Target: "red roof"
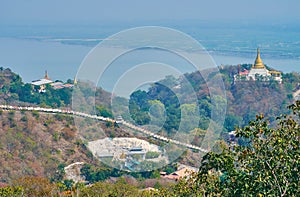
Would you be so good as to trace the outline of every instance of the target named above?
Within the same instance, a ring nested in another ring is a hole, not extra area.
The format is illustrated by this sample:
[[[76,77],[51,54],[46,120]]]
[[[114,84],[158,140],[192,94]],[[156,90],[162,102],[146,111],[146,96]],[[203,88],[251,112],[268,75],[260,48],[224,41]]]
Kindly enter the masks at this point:
[[[245,71],[241,71],[240,70],[239,75],[248,75],[249,73],[249,71],[247,70],[243,70]]]
[[[163,176],[165,178],[171,179],[174,180],[179,180],[180,178],[184,178],[185,176],[189,176],[190,174],[194,172],[194,170],[192,170],[186,167],[185,167],[181,169],[177,171],[176,171],[171,174]]]

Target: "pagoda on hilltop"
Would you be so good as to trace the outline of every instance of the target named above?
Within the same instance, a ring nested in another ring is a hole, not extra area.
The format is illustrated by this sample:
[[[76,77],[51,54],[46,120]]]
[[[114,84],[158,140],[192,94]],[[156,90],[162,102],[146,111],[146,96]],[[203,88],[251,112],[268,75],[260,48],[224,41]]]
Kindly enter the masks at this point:
[[[46,70],[45,73],[44,78],[32,81],[31,84],[35,87],[37,88],[35,88],[38,92],[42,93],[46,92],[46,84],[51,84],[53,81],[49,78],[48,73]]]
[[[55,90],[61,89],[64,88],[73,88],[76,83],[77,85],[77,81],[75,77],[73,82],[72,84],[71,79],[69,82],[69,79],[66,83],[62,83],[64,82],[58,80],[54,81],[51,80],[48,74],[47,70],[46,69],[44,77],[40,79],[32,81],[31,84],[33,86],[34,90],[39,92],[40,93],[45,93],[47,85],[49,85]]]
[[[268,70],[264,64],[260,56],[260,50],[258,47],[257,51],[257,55],[255,61],[250,70],[246,70],[240,71],[234,76],[234,80],[235,82],[240,81],[270,81],[272,80],[277,81],[280,83],[282,83],[282,73],[279,71],[272,70]]]

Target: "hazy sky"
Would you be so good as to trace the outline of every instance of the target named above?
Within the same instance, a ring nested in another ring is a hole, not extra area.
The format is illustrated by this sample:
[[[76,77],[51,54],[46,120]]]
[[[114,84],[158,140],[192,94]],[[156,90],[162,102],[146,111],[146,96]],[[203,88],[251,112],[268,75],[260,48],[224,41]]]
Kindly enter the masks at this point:
[[[259,20],[279,22],[300,22],[300,0],[188,0],[184,1],[170,0],[150,0],[146,1],[140,0],[110,0],[106,1],[98,0],[89,0],[85,1],[81,0],[28,0],[24,1],[20,0],[0,0],[0,24],[20,24],[24,25],[41,24],[64,24],[68,23],[73,24],[91,23],[132,22],[155,21],[177,21],[190,19],[202,21],[216,21],[223,22],[230,21],[255,22]]]

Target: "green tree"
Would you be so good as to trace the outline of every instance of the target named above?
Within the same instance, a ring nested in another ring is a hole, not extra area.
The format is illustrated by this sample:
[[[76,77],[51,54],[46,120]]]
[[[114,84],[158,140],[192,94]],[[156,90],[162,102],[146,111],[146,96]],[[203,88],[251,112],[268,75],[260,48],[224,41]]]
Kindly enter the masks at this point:
[[[284,115],[278,118],[278,128],[269,128],[268,121],[264,119],[263,115],[257,116],[256,120],[249,123],[250,124],[242,129],[237,130],[237,137],[244,138],[249,141],[249,145],[238,145],[234,146],[233,150],[229,149],[224,149],[222,153],[218,154],[211,152],[204,157],[196,182],[199,187],[204,188],[202,192],[206,195],[239,196],[297,196],[300,192],[299,180],[300,162],[300,148],[299,139],[300,132],[299,128],[300,110],[300,101],[289,107],[293,112],[292,116]]]
[[[241,145],[236,145],[228,147],[224,146],[221,153],[210,152],[204,156],[198,173],[188,179],[183,179],[175,186],[168,189],[163,189],[156,193],[157,196],[163,195],[166,196],[297,196],[300,192],[299,178],[300,166],[300,131],[299,127],[300,117],[300,101],[288,107],[292,110],[293,114],[289,116],[285,115],[278,117],[278,124],[276,128],[270,128],[268,122],[263,115],[257,116],[255,121],[251,121],[248,126],[241,129],[237,129],[236,136],[243,139],[249,143]]]
[[[0,189],[0,196],[3,197],[18,197],[22,196],[23,192],[23,188],[21,187],[14,187],[9,186],[1,188]]]
[[[98,105],[100,106],[96,106],[96,111],[97,109],[96,113],[97,115],[105,117],[113,118],[113,114],[112,111],[103,105]]]
[[[163,126],[165,119],[165,112],[164,105],[158,100],[150,100],[149,102],[150,106],[151,106],[149,110],[149,114],[151,119],[151,124],[159,127]]]
[[[227,131],[231,131],[235,129],[235,127],[236,127],[241,124],[242,120],[242,118],[238,116],[236,116],[232,114],[227,114],[226,119],[225,117],[224,127]]]
[[[75,185],[75,182],[71,179],[67,179],[63,181],[64,185],[65,185],[67,190],[72,190],[74,185]]]

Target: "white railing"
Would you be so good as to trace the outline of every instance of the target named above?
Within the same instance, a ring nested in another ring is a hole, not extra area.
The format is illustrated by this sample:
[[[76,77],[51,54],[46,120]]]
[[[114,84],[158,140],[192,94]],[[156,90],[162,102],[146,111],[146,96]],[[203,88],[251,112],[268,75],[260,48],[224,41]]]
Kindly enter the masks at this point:
[[[170,143],[168,142],[170,142],[180,146],[188,147],[186,148],[197,150],[206,153],[209,151],[200,147],[190,144],[182,142],[162,136],[140,127],[134,125],[123,120],[119,120],[117,121],[113,119],[101,116],[86,114],[88,113],[79,112],[71,110],[65,109],[46,108],[38,107],[30,107],[32,106],[26,107],[18,106],[4,105],[0,105],[0,109],[7,110],[12,110],[23,111],[21,110],[28,111],[36,111],[50,113],[57,113],[74,115],[98,120],[115,123],[121,124],[127,127],[141,132],[156,139]]]

